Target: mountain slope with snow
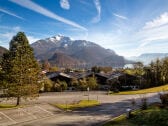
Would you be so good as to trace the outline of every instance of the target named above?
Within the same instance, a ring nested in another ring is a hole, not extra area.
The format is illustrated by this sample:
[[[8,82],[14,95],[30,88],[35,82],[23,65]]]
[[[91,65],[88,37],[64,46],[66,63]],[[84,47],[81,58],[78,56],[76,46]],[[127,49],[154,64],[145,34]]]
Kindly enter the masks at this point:
[[[49,38],[43,39],[37,41],[31,45],[34,49],[36,58],[43,60],[50,59],[50,60],[52,63],[51,59],[56,61],[58,62],[60,62],[55,59],[53,59],[53,55],[57,52],[58,52],[74,59],[78,60],[79,62],[76,62],[77,64],[80,62],[81,62],[86,64],[87,66],[100,65],[107,65],[103,63],[106,62],[108,62],[108,65],[111,66],[116,66],[121,67],[125,64],[124,61],[124,57],[120,56],[117,55],[113,50],[107,49],[106,49],[95,43],[89,41],[83,40],[72,40],[71,38],[64,36],[58,35]],[[105,61],[107,60],[108,58],[108,61]]]

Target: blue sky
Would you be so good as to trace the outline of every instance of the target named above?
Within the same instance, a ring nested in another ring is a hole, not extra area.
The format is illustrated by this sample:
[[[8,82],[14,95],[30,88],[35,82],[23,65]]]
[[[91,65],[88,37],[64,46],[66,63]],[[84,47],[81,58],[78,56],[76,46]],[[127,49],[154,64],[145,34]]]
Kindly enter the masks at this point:
[[[87,40],[92,41],[106,48],[112,49],[116,51],[119,55],[127,56],[132,56],[139,55],[143,53],[158,52],[164,53],[168,53],[168,0],[0,0],[0,45],[8,48],[9,42],[14,35],[19,31],[25,32],[31,44],[37,40],[53,36],[60,34],[70,37],[74,39],[83,39]]]

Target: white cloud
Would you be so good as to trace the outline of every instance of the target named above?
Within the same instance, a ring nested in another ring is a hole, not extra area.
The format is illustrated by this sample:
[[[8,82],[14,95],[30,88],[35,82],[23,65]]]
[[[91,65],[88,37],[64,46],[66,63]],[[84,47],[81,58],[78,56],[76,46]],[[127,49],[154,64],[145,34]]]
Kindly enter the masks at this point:
[[[135,31],[131,34],[125,39],[123,39],[123,41],[128,42],[132,39],[132,41],[130,47],[126,48],[125,50],[121,50],[121,47],[118,52],[123,55],[126,56],[132,56],[139,55],[143,53],[163,53],[167,52],[168,42],[167,44],[168,39],[168,35],[167,37],[168,31],[168,25],[164,25],[164,26],[157,27],[149,29],[145,29],[142,27],[139,31]],[[135,44],[133,47],[132,45],[135,43]]]
[[[18,18],[22,20],[23,20],[25,19],[7,10],[0,8],[0,11],[11,16]]]
[[[10,0],[10,1],[19,5],[26,8],[38,13],[43,15],[47,17],[50,17],[51,18],[59,21],[72,26],[77,28],[82,29],[85,31],[86,31],[88,30],[84,27],[74,22],[59,16],[56,14],[48,10],[33,2],[29,0]]]
[[[11,27],[7,26],[2,26],[1,24],[0,29],[0,33],[5,32],[9,32],[13,31],[16,32],[21,31],[21,28],[18,26]]]
[[[136,51],[138,55],[139,55],[143,53],[167,53],[167,51],[168,43],[163,43],[158,41],[158,43],[155,43],[151,45],[146,45],[145,47],[141,48],[137,48]]]
[[[13,32],[5,32],[7,33],[2,33],[0,34],[1,38],[5,38],[5,39],[9,40],[16,34]]]
[[[13,27],[13,30],[17,32],[22,30],[21,29],[19,26],[15,26],[17,27]]]
[[[14,36],[18,33],[16,32],[23,31],[23,29],[22,29],[18,26],[12,27],[4,26],[0,26],[1,31],[0,32],[0,41],[1,45],[4,45],[7,49],[9,45],[10,40],[14,37],[12,36]],[[41,38],[36,37],[33,35],[31,34],[37,34],[33,32],[34,33],[30,32],[26,32],[26,35],[28,39],[30,44],[40,39]]]
[[[137,35],[142,38],[142,40],[138,48],[142,48],[152,43],[156,43],[161,40],[168,41],[168,34],[167,36],[168,32],[168,25],[164,25],[164,26],[157,27],[149,29],[145,29],[143,28]]]
[[[2,27],[0,28],[4,28],[6,32],[0,33],[0,37],[4,38],[8,40],[10,40],[15,34],[21,30],[22,29],[18,26],[14,27]]]
[[[29,41],[30,44],[33,44],[31,43],[38,41],[36,40],[40,40],[41,39],[33,36],[29,36],[29,34],[27,37]]]
[[[143,41],[139,46],[139,48],[142,48],[148,45],[153,42],[153,43],[157,42],[161,40],[168,40],[168,36],[155,36],[157,37],[153,36],[148,36],[150,37],[146,37],[148,38],[143,40]]]
[[[168,24],[168,12],[166,12],[160,15],[160,16],[155,19],[154,19],[151,21],[145,23],[144,29],[149,29],[159,27],[163,25],[164,25]]]
[[[12,39],[14,35],[16,35],[17,32],[21,31],[21,28],[17,26],[15,27],[0,26],[1,31],[0,32],[0,42],[4,47],[8,48],[10,40]]]
[[[69,10],[70,9],[70,5],[68,0],[60,0],[60,6],[64,9]]]
[[[99,0],[94,0],[94,2],[97,12],[97,16],[92,19],[92,23],[96,23],[100,21],[101,19],[101,5]]]
[[[127,20],[128,18],[124,16],[114,13],[113,14],[113,15],[121,19]]]

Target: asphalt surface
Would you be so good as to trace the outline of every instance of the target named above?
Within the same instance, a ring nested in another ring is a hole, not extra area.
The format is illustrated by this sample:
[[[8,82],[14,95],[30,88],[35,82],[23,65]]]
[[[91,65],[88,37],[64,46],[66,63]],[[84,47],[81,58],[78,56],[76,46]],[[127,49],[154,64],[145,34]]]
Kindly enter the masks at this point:
[[[140,104],[140,100],[143,96],[148,98],[148,103],[155,102],[159,102],[159,98],[157,94],[157,93],[148,94],[144,95],[107,95],[106,92],[67,92],[65,93],[49,93],[40,95],[40,97],[36,100],[34,100],[30,102],[22,102],[22,104],[24,104],[29,105],[20,109],[4,110],[0,110],[0,126],[3,125],[3,126],[7,125],[20,126],[95,126],[100,125],[104,122],[108,120],[121,114],[125,113],[127,108],[138,108]],[[101,105],[93,107],[85,108],[69,112],[66,112],[54,107],[47,103],[74,103],[86,99],[98,100],[101,104]],[[134,98],[136,101],[136,106],[133,107],[130,100]]]

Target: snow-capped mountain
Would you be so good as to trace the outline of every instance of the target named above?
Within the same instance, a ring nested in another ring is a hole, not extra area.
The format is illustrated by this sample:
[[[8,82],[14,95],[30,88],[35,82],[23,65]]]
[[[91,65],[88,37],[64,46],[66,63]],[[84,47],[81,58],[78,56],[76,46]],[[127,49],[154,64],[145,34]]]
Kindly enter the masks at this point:
[[[104,48],[99,45],[89,41],[83,40],[74,40],[69,37],[59,35],[48,38],[39,40],[35,42],[31,45],[34,49],[35,53],[35,55],[38,59],[43,60],[50,59],[50,60],[52,63],[51,58],[54,62],[53,55],[56,53],[58,53],[62,55],[66,55],[66,57],[71,57],[71,62],[73,58],[74,59],[80,61],[75,63],[80,63],[90,65],[90,66],[95,65],[107,65],[103,63],[107,63],[106,59],[108,59],[108,65],[115,66],[120,66],[120,67],[124,65],[124,59],[122,56],[118,56],[113,50],[107,49]],[[67,59],[65,58],[64,58],[65,60]]]

